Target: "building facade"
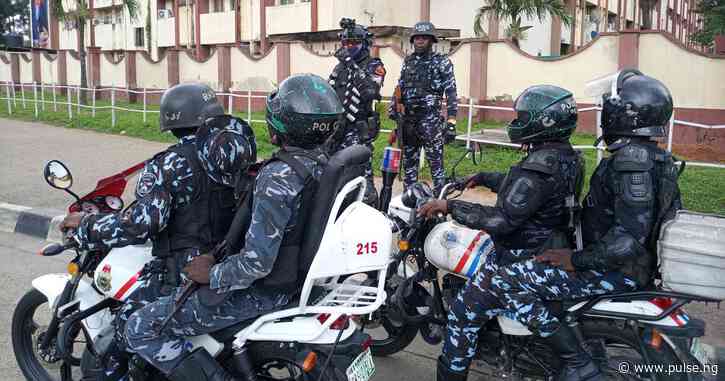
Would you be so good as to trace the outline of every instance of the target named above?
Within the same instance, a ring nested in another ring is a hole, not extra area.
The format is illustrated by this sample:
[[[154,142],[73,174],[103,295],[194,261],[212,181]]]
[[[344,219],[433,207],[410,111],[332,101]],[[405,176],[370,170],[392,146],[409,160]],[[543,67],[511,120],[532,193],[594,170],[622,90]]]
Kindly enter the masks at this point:
[[[414,22],[427,19],[444,31],[445,41],[439,49],[446,50],[456,46],[461,39],[475,37],[473,22],[476,11],[484,4],[484,0],[456,0],[454,5],[450,0],[157,0],[140,0],[138,14],[133,19],[118,0],[88,0],[93,13],[86,29],[86,46],[98,47],[103,51],[144,50],[155,58],[169,48],[192,50],[198,59],[206,57],[214,45],[248,45],[253,53],[266,52],[271,42],[292,38],[308,42],[314,51],[329,52],[335,49],[335,34],[322,32],[337,30],[340,17],[351,17],[364,24],[383,30],[396,29],[381,43],[396,44],[404,51],[410,50],[406,36]],[[526,38],[520,41],[520,49],[533,56],[554,57],[574,52],[604,32],[647,29],[664,31],[685,45],[690,45],[688,37],[700,27],[701,21],[693,11],[696,0],[617,0],[565,0],[573,16],[573,24],[564,26],[559,19],[525,20],[524,25],[530,25]],[[51,47],[55,49],[78,49],[78,27],[70,22],[59,22],[52,17],[53,29]],[[505,39],[508,21],[487,18],[482,26],[489,39]],[[642,4],[653,4],[653,9],[644,9]]]

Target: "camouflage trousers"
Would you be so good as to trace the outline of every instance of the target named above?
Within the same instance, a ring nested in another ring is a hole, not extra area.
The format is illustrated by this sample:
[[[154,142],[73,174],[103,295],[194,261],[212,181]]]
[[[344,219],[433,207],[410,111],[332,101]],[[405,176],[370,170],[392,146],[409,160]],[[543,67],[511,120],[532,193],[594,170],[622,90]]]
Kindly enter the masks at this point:
[[[191,350],[192,344],[185,337],[202,335],[220,330],[245,320],[251,319],[290,303],[287,295],[251,289],[232,291],[221,304],[214,306],[208,306],[202,302],[198,292],[193,292],[163,330],[159,332],[162,322],[173,310],[176,296],[165,296],[133,313],[126,324],[125,334],[129,352],[135,353],[167,375],[178,365]],[[175,293],[180,293],[183,289],[176,289]]]
[[[365,146],[371,150],[371,156],[365,168],[365,177],[367,181],[367,189],[365,198],[368,203],[374,204],[377,199],[377,191],[374,184],[374,179],[372,167],[374,152],[374,147],[372,143],[365,144]],[[330,150],[331,155],[345,148],[358,144],[362,144],[358,130],[350,127],[346,129],[342,138],[334,142]]]
[[[501,314],[518,321],[525,325],[534,333],[544,337],[548,336],[558,329],[560,322],[547,308],[545,301],[561,301],[608,293],[630,291],[636,288],[636,284],[617,272],[602,273],[594,271],[570,273],[547,264],[536,262],[530,259],[501,266],[497,266],[495,256],[490,255],[474,279],[470,280],[451,305],[448,321],[447,332],[442,355],[447,359],[452,371],[461,372],[468,369],[477,349],[479,331],[489,319]]]
[[[419,120],[413,121],[406,121],[406,123],[414,123],[413,127],[418,137],[419,145],[409,145],[404,143],[403,155],[404,177],[404,184],[406,188],[411,185],[417,182],[420,158],[420,147],[424,149],[426,158],[429,165],[433,182],[436,197],[444,185],[445,177],[443,159],[444,137],[441,118],[439,114],[430,114]]]
[[[528,260],[501,267],[491,281],[491,289],[503,305],[508,315],[526,326],[534,333],[544,337],[551,335],[559,328],[560,322],[549,310],[545,301],[561,301],[611,293],[633,291],[637,286],[634,281],[625,277],[621,272],[613,271],[604,273],[592,270],[588,271],[568,272],[545,263],[540,263],[533,260]]]

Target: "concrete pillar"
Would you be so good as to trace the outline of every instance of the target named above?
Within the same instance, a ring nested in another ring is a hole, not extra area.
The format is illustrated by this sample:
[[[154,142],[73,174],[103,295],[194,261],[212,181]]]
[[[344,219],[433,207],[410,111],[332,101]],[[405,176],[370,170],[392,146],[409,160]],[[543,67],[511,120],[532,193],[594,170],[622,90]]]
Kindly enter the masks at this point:
[[[559,17],[552,17],[552,25],[550,45],[550,55],[561,55],[561,40],[562,22]]]
[[[174,0],[173,4],[174,4],[174,22],[175,44],[175,48],[179,49],[180,47],[180,25],[179,18],[180,20],[179,9],[179,3],[178,5],[179,0]]]
[[[260,27],[260,46],[262,53],[266,52],[269,47],[267,36],[266,25],[266,7],[269,6],[274,5],[274,0],[260,0],[260,21],[259,19]]]
[[[231,75],[231,50],[230,46],[218,46],[216,54],[218,54],[218,68],[219,90],[221,92],[229,92],[232,86]],[[224,105],[228,104],[228,99],[223,99]]]
[[[93,46],[87,48],[87,68],[89,73],[88,77],[89,81],[88,85],[92,87],[96,87],[100,86],[100,76],[101,72],[100,63],[101,48]]]
[[[209,9],[209,0],[196,0],[195,7],[195,29],[194,27],[195,35],[196,58],[200,60],[206,59],[208,57],[209,49],[201,46],[201,40],[201,14],[207,14]]]
[[[632,32],[622,31],[619,35],[618,69],[631,68],[638,68],[639,44],[639,32]]]
[[[19,54],[9,54],[11,62],[11,74],[12,82],[17,83],[21,82],[20,81],[20,69],[19,58],[20,60]]]
[[[134,90],[138,88],[137,83],[137,76],[136,65],[137,51],[125,51],[125,62],[126,84],[127,88]],[[138,94],[129,93],[129,102],[134,103],[138,100]]]
[[[318,25],[319,23],[319,18],[318,20],[319,15],[318,12],[319,4],[318,0],[311,0],[311,31],[313,32],[317,32],[319,27]]]
[[[420,21],[430,21],[430,9],[431,7],[430,0],[421,0],[420,3]]]
[[[180,49],[170,48],[167,52],[167,61],[168,69],[167,71],[169,87],[173,86],[179,83],[180,75],[179,61],[179,57]]]
[[[93,20],[95,12],[94,9],[94,0],[88,0],[88,4],[90,17],[88,19],[88,24],[87,28],[89,29],[90,41],[90,46],[96,46],[95,39],[95,28]]]
[[[58,55],[56,60],[57,62],[57,84],[63,86],[67,85],[67,51],[63,50],[59,50]],[[61,89],[60,92],[62,94],[66,94],[66,89]]]
[[[32,66],[33,72],[32,74],[33,82],[38,83],[42,83],[41,72],[41,54],[39,50],[33,49],[32,54]]]
[[[489,19],[489,23],[488,34],[490,39],[498,39],[499,37],[499,20],[497,16],[490,15]]]
[[[486,101],[487,93],[487,65],[488,41],[479,40],[471,42],[470,71],[469,84],[470,96],[475,99],[477,104],[482,104]],[[479,121],[483,116],[483,111],[479,111],[478,115]]]
[[[49,15],[50,31],[50,49],[59,49],[59,21],[53,11],[53,7],[49,7],[48,11]]]
[[[281,83],[285,79],[290,76],[291,70],[290,42],[279,42],[275,44],[277,51],[276,50],[277,66],[277,84]]]

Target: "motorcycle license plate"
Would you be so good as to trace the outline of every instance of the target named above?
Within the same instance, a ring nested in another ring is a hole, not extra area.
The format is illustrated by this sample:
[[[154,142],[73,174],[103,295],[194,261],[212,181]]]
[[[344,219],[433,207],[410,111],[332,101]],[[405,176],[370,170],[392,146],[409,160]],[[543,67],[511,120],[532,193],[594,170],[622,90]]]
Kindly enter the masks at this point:
[[[701,343],[699,338],[694,338],[691,347],[690,352],[701,364],[705,365],[711,362],[708,356],[707,352],[703,347]]]
[[[365,352],[361,353],[352,363],[347,369],[346,373],[348,381],[368,381],[372,377],[375,372],[375,365],[374,365],[370,349],[368,348]]]

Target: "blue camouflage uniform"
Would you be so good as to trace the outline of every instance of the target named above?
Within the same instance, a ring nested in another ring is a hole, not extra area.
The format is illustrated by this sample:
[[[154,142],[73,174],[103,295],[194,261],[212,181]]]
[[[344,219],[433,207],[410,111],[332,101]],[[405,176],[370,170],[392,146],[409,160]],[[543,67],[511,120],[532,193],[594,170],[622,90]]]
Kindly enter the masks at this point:
[[[448,209],[454,220],[472,229],[484,230],[491,236],[495,249],[488,255],[479,271],[464,287],[451,304],[442,355],[450,370],[458,372],[467,370],[476,352],[479,331],[486,321],[505,311],[496,294],[492,290],[492,280],[502,267],[530,258],[544,248],[558,245],[560,241],[569,242],[569,215],[565,200],[573,193],[583,165],[577,152],[567,142],[538,144],[530,149],[527,157],[512,167],[507,174],[485,172],[480,175],[482,184],[498,194],[495,206],[485,206],[456,200],[448,201]]]
[[[408,56],[403,63],[398,84],[401,90],[401,100],[405,111],[405,115],[398,115],[395,101],[390,105],[390,118],[400,121],[403,131],[399,131],[403,136],[403,149],[404,183],[406,187],[416,183],[418,175],[419,155],[420,146],[424,148],[430,168],[436,194],[443,187],[444,177],[443,154],[445,122],[441,115],[443,97],[446,97],[447,118],[455,118],[457,114],[457,92],[453,66],[449,58],[445,55],[429,51],[421,54],[415,53]]]
[[[163,320],[171,313],[175,302],[172,296],[163,297],[139,310],[131,316],[126,327],[126,337],[131,351],[136,353],[162,371],[167,374],[178,365],[189,352],[190,344],[183,336],[195,336],[216,331],[245,320],[251,319],[289,303],[290,294],[276,289],[257,286],[255,282],[260,281],[272,272],[286,234],[295,229],[302,200],[303,181],[286,162],[273,161],[263,167],[257,176],[253,192],[251,222],[245,238],[245,244],[239,253],[227,257],[221,262],[213,266],[210,272],[210,289],[226,296],[221,304],[209,305],[199,296],[199,292],[193,293],[174,316],[162,332],[157,332]],[[292,153],[310,172],[318,180],[323,168],[318,161]],[[317,156],[325,158],[321,151],[316,151]]]
[[[380,98],[380,91],[383,85],[386,71],[380,59],[368,56],[353,65],[344,61],[337,64],[330,75],[329,82],[336,92],[345,110],[344,119],[333,138],[330,154],[333,154],[343,149],[356,144],[363,144],[373,151],[373,143],[380,129],[380,119],[378,113],[373,108],[373,101]],[[373,186],[372,154],[365,171],[365,176],[368,181],[368,187]]]
[[[658,222],[667,217],[667,213],[681,208],[681,201],[676,182],[677,170],[671,155],[658,147],[655,142],[638,142],[608,149],[613,152],[611,157],[602,160],[591,179],[590,191],[585,200],[582,218],[585,248],[572,254],[572,263],[577,272],[567,272],[543,263],[528,261],[501,268],[491,281],[492,289],[512,316],[543,337],[548,336],[558,329],[560,322],[545,306],[544,300],[564,300],[615,292],[626,292],[649,284],[656,267],[655,246]],[[669,177],[674,185],[672,202],[662,214],[658,213],[658,193],[659,183]]]
[[[175,210],[179,210],[192,203],[198,184],[195,180],[192,167],[185,157],[175,152],[165,151],[150,159],[140,173],[135,193],[136,201],[128,209],[121,213],[86,215],[76,231],[76,237],[82,249],[93,250],[103,250],[144,243],[149,239],[156,244],[157,237],[165,230],[173,217]],[[233,118],[219,118],[200,128],[199,134],[182,137],[176,146],[193,145],[206,173],[213,182],[229,187],[234,185],[233,171],[238,171],[238,158],[256,152],[255,142],[248,143],[254,137],[247,132],[248,127],[244,121]],[[142,283],[126,300],[116,316],[116,345],[124,346],[123,329],[128,318],[134,311],[170,292],[164,285],[165,267],[162,259],[156,259],[145,267],[138,281]],[[199,247],[188,247],[174,252],[178,271],[201,252]],[[110,375],[123,365],[118,353],[112,351],[107,359],[106,372]],[[206,135],[199,145],[197,135]]]

